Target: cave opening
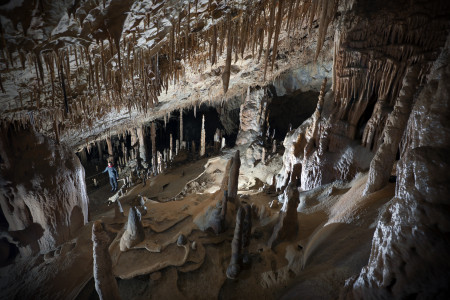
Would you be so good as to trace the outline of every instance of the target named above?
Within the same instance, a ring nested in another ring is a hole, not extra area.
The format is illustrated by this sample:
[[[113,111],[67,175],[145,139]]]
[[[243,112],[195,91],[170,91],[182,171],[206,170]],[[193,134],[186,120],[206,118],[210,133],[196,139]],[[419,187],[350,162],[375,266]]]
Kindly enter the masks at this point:
[[[232,148],[235,144],[237,135],[237,128],[239,127],[239,120],[235,118],[238,125],[234,126],[236,130],[229,132],[227,131],[222,123],[220,115],[215,107],[202,104],[195,109],[192,107],[188,109],[183,109],[183,139],[186,143],[186,147],[189,151],[192,146],[192,141],[194,141],[198,150],[200,146],[202,123],[202,116],[205,116],[205,137],[206,145],[211,145],[214,141],[214,135],[217,129],[221,130],[223,138],[225,137],[227,146]],[[173,144],[175,147],[175,140],[180,138],[180,115],[178,110],[171,112],[169,120],[167,120],[165,125],[163,120],[159,119],[155,121],[156,123],[156,150],[161,152],[170,147],[170,134],[172,134]],[[146,133],[145,137],[147,146],[147,153],[151,154],[151,135]]]
[[[283,96],[278,96],[274,95],[268,107],[270,136],[273,136],[273,130],[275,130],[275,140],[282,141],[290,130],[298,128],[301,124],[313,114],[317,105],[319,92],[313,91],[308,91],[304,92],[298,89],[296,92]]]

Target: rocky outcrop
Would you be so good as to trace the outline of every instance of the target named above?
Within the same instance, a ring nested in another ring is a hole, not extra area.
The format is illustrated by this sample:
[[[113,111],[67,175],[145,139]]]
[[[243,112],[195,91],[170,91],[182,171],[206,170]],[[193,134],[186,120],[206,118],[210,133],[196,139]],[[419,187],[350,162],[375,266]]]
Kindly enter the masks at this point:
[[[353,278],[347,282],[347,290],[342,297],[348,298],[392,298],[399,299],[411,297],[428,299],[449,297],[450,292],[448,284],[450,269],[450,224],[448,216],[450,215],[450,176],[448,170],[450,166],[448,151],[450,144],[450,89],[448,85],[450,78],[450,62],[447,49],[443,57],[434,68],[439,71],[420,93],[411,113],[403,140],[405,153],[397,164],[397,183],[395,197],[390,202],[377,225],[372,243],[372,249],[368,264],[357,278]]]
[[[88,200],[85,183],[84,170],[75,154],[67,147],[34,131],[31,124],[24,128],[15,124],[2,123],[0,135],[0,204],[3,215],[6,219],[11,242],[16,243],[22,255],[30,255],[34,253],[45,253],[75,236],[77,230],[88,222]]]

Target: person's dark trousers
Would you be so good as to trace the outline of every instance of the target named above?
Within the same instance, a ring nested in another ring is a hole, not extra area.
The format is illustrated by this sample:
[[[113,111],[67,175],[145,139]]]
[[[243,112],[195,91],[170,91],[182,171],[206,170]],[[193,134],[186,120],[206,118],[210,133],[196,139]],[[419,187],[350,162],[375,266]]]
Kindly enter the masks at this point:
[[[112,190],[116,190],[117,188],[117,182],[115,178],[111,177],[108,179],[110,180],[110,184],[112,188]]]

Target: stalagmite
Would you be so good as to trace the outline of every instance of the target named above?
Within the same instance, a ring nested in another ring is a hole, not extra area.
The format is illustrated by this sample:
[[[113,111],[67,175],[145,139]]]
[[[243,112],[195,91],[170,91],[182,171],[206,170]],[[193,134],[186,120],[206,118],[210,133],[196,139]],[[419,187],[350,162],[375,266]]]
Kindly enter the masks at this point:
[[[263,146],[261,158],[261,163],[264,164],[266,163],[266,148],[264,147]]]
[[[113,153],[113,149],[112,145],[111,138],[109,135],[106,139],[108,149],[108,153],[109,157],[108,160],[112,160],[114,154]]]
[[[221,145],[221,149],[225,148],[226,146],[226,142],[225,137],[222,137]]]
[[[172,161],[173,159],[173,137],[171,132],[170,136],[169,145],[170,143],[169,154],[169,160]]]
[[[241,206],[238,210],[236,217],[236,223],[233,240],[232,241],[232,254],[230,263],[227,269],[226,274],[229,279],[236,279],[239,274],[241,269],[240,264],[241,256],[242,236],[243,226],[244,210]]]
[[[242,241],[243,255],[242,260],[244,265],[245,265],[249,264],[250,260],[250,256],[248,252],[248,248],[250,244],[251,233],[252,229],[252,212],[250,204],[246,204],[244,208],[245,212],[245,217],[243,225]]]
[[[129,211],[128,221],[126,225],[126,228],[120,240],[120,251],[124,252],[130,249],[137,244],[143,241],[145,237],[144,230],[139,216],[137,212],[135,207],[131,207]]]
[[[214,135],[214,152],[217,153],[219,152],[220,148],[220,131],[217,127],[215,134]]]
[[[205,117],[203,114],[202,118],[202,122],[201,137],[200,153],[200,157],[203,157],[205,155],[206,147],[205,142],[206,144],[205,138],[206,140],[205,133]]]
[[[144,129],[142,125],[137,127],[137,134],[139,141],[139,156],[141,160],[141,163],[144,168],[147,168],[147,153],[146,155],[147,149],[145,142],[144,135]]]
[[[175,156],[176,154],[177,156],[180,148],[180,145],[178,144],[180,144],[178,139],[176,139]]]
[[[95,287],[100,299],[120,299],[118,285],[112,271],[112,264],[111,257],[109,253],[109,249],[110,239],[107,233],[105,232],[103,223],[100,221],[95,221],[92,228],[93,254],[93,275],[95,282]]]
[[[152,122],[151,125],[151,133],[152,151],[152,160],[154,164],[152,165],[153,171],[154,173],[157,169],[157,162],[156,157],[157,153],[156,148],[156,126],[155,122]]]
[[[241,163],[240,158],[240,152],[238,149],[235,153],[232,166],[231,166],[228,184],[228,195],[230,202],[234,203],[236,204],[238,188],[238,184],[239,172]]]
[[[276,153],[277,151],[277,143],[275,139],[274,138],[272,145],[272,153]]]
[[[100,164],[103,160],[103,152],[102,145],[101,141],[96,141],[97,149],[98,147],[99,159]]]
[[[297,209],[299,202],[299,193],[297,188],[294,183],[290,183],[286,189],[284,193],[285,202],[279,214],[277,222],[275,226],[271,237],[268,242],[268,247],[273,248],[277,242],[284,241],[292,238],[296,236],[298,229],[298,222]]]
[[[123,208],[119,199],[117,199],[116,202],[116,204],[114,208],[115,208],[115,219],[123,218],[124,217],[124,213]]]
[[[184,109],[180,108],[180,130],[179,137],[180,145],[183,141],[183,110]],[[178,150],[178,145],[177,148]]]

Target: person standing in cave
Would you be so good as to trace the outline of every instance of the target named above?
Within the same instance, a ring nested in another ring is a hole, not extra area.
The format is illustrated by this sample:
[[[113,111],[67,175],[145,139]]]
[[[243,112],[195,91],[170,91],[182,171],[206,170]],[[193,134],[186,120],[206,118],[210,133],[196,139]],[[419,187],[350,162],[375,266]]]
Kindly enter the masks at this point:
[[[118,186],[117,179],[118,181],[118,174],[117,169],[113,166],[112,162],[108,162],[108,165],[102,173],[108,172],[110,183],[112,188],[111,191],[112,192],[116,191]]]

